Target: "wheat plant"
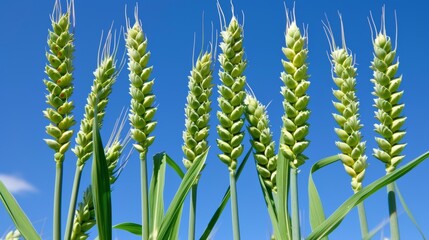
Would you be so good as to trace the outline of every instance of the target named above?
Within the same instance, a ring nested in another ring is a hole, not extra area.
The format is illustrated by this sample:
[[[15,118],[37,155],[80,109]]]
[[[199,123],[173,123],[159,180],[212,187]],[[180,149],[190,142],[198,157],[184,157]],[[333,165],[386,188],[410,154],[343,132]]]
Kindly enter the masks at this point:
[[[307,73],[308,68],[307,57],[308,53],[307,44],[307,35],[306,30],[302,33],[296,22],[295,15],[293,11],[291,14],[286,13],[287,23],[285,38],[286,45],[282,50],[287,60],[282,60],[284,70],[281,74],[281,79],[284,85],[281,89],[281,93],[284,98],[283,102],[284,114],[282,118],[283,122],[281,133],[282,142],[280,142],[280,148],[281,152],[285,157],[291,168],[290,171],[291,200],[293,239],[297,240],[301,238],[299,222],[299,213],[297,181],[298,168],[309,158],[304,154],[304,150],[308,147],[309,142],[306,138],[309,130],[308,120],[310,115],[310,111],[307,107],[310,98],[307,94],[307,90],[310,84],[308,80],[309,76]]]
[[[188,170],[192,165],[196,158],[201,158],[208,149],[209,144],[207,139],[209,134],[209,124],[211,108],[211,98],[213,86],[212,81],[213,77],[212,62],[212,55],[211,51],[199,55],[190,73],[188,85],[189,89],[185,109],[185,130],[183,133],[183,139],[184,143],[182,147],[184,155],[183,164]],[[197,204],[197,191],[198,181],[193,186],[191,192],[190,203],[188,239],[191,240],[195,239],[196,210]]]
[[[334,129],[339,139],[335,144],[341,152],[339,156],[348,175],[352,178],[351,183],[352,189],[355,193],[362,189],[362,184],[367,166],[367,157],[365,154],[366,144],[362,139],[362,135],[361,130],[363,126],[360,121],[359,106],[359,102],[356,93],[356,82],[357,70],[355,61],[351,52],[347,47],[345,37],[344,27],[341,15],[339,15],[341,27],[341,46],[336,45],[334,34],[329,22],[323,26],[329,42],[333,76],[331,76],[337,88],[332,90],[333,94],[336,99],[333,104],[337,112],[332,115],[339,127]],[[363,203],[358,205],[362,239],[366,237],[368,233],[368,229],[365,210]]]
[[[73,134],[73,130],[71,128],[75,123],[74,117],[72,113],[74,105],[70,98],[73,92],[73,64],[72,64],[74,48],[74,37],[70,30],[73,5],[73,0],[67,7],[67,11],[63,14],[60,3],[56,1],[51,18],[52,30],[49,30],[48,41],[49,51],[45,54],[48,62],[45,68],[45,72],[49,79],[43,80],[49,93],[46,96],[47,102],[50,106],[43,112],[45,117],[51,122],[46,128],[46,132],[53,138],[44,140],[50,148],[54,150],[54,159],[56,163],[56,169],[54,207],[54,223],[53,240],[59,240],[61,233],[61,204],[63,172],[63,163],[66,153],[70,146],[70,140]]]
[[[218,147],[223,153],[218,155],[221,161],[227,165],[229,170],[231,193],[231,205],[233,228],[233,235],[235,240],[240,239],[236,182],[236,173],[237,161],[243,152],[244,147],[242,143],[244,136],[242,129],[244,122],[244,99],[246,94],[244,88],[246,82],[246,78],[243,74],[247,62],[243,59],[244,54],[243,43],[243,29],[234,15],[227,26],[224,17],[223,22],[221,35],[222,39],[220,46],[222,53],[220,53],[218,58],[221,68],[219,75],[222,84],[218,86],[219,97],[218,102],[220,109],[217,113],[217,117],[219,121],[217,128],[218,136],[217,143]]]
[[[379,33],[372,17],[372,25],[371,29],[374,49],[374,59],[371,66],[373,73],[373,79],[370,80],[374,85],[375,106],[377,109],[374,116],[380,123],[374,124],[375,130],[381,137],[375,137],[378,148],[373,150],[373,155],[386,165],[386,174],[390,174],[406,156],[401,154],[407,143],[400,143],[406,132],[402,128],[406,118],[401,114],[405,104],[400,102],[403,92],[399,88],[402,81],[402,76],[397,76],[397,72],[399,65],[399,61],[395,60],[396,50],[396,46],[393,48],[391,39],[386,32],[384,7],[383,9],[381,26]],[[395,240],[399,238],[399,226],[397,217],[395,187],[393,182],[387,186],[391,233],[391,239]]]

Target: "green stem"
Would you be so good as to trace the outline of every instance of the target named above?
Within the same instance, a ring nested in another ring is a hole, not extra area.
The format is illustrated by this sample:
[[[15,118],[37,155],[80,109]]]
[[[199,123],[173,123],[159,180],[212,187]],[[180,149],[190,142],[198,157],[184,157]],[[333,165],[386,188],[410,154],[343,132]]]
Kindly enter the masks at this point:
[[[394,182],[387,184],[388,199],[389,211],[390,222],[391,240],[399,240],[399,227],[397,213],[396,207],[395,184]]]
[[[56,171],[55,186],[54,199],[53,228],[53,240],[60,240],[61,232],[61,206],[62,186],[62,172],[63,174],[62,162],[56,162]]]
[[[240,240],[239,220],[238,211],[238,203],[237,198],[236,181],[235,174],[234,170],[230,170],[230,179],[231,199],[231,208],[232,218],[233,232],[234,240]]]
[[[367,237],[368,233],[368,227],[366,215],[364,204],[363,202],[362,202],[358,204],[358,211],[360,224],[361,232],[362,239],[366,239],[364,238]]]
[[[300,227],[299,212],[298,191],[297,187],[298,183],[297,177],[298,169],[296,168],[291,168],[291,176],[290,181],[291,179],[291,186],[290,184],[291,190],[291,196],[292,226],[292,239],[295,240],[300,240]]]
[[[142,211],[142,224],[143,230],[142,239],[145,240],[149,240],[149,209],[148,194],[148,190],[147,169],[147,152],[142,152],[141,154],[140,152],[141,168],[141,185]]]
[[[190,206],[189,219],[188,238],[190,240],[195,240],[195,231],[196,215],[197,197],[197,189],[198,185],[196,182],[196,184],[192,186],[191,193]]]
[[[66,229],[64,237],[65,240],[69,240],[71,237],[73,226],[75,211],[77,199],[80,184],[82,169],[83,171],[83,165],[81,166],[76,166],[76,168],[73,186],[70,203],[67,221]]]

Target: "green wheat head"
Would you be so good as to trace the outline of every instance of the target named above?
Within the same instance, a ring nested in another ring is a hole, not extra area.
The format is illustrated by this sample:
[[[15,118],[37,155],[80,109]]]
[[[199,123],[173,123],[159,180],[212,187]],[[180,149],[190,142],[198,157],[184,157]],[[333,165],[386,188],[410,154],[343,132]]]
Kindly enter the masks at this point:
[[[150,52],[146,51],[147,45],[147,40],[145,36],[141,25],[136,14],[136,19],[135,24],[131,27],[127,21],[126,44],[127,52],[129,59],[128,64],[130,84],[131,106],[129,118],[132,127],[131,130],[131,137],[137,142],[134,146],[136,150],[143,154],[147,152],[147,148],[153,143],[155,137],[150,135],[156,126],[157,122],[153,119],[157,109],[154,105],[155,96],[151,91],[155,80],[150,80],[150,74],[153,68],[152,66],[147,66],[150,56]]]
[[[309,76],[307,73],[308,68],[307,57],[308,51],[306,46],[307,40],[306,34],[302,35],[300,30],[296,24],[294,16],[287,20],[287,26],[285,40],[287,45],[282,50],[287,59],[282,61],[284,70],[281,74],[281,79],[285,86],[281,87],[281,93],[284,97],[283,106],[285,113],[282,118],[283,122],[283,126],[281,132],[281,136],[283,141],[280,145],[280,149],[289,161],[291,167],[296,168],[303,164],[307,158],[303,153],[310,143],[306,138],[309,128],[308,120],[310,115],[310,112],[307,107],[310,98],[306,92],[310,84],[308,80]]]
[[[402,128],[406,118],[401,115],[402,111],[405,105],[400,102],[403,92],[398,89],[402,81],[402,76],[396,76],[399,64],[399,60],[395,62],[396,48],[392,48],[391,38],[387,36],[385,27],[383,24],[380,31],[373,40],[374,54],[374,59],[370,68],[374,71],[372,80],[370,81],[374,83],[374,90],[373,95],[376,96],[374,106],[378,109],[375,113],[375,117],[380,123],[374,124],[375,130],[381,137],[375,137],[379,149],[375,149],[373,154],[376,158],[385,163],[387,173],[392,172],[405,156],[400,154],[407,144],[400,142],[406,133]]]
[[[196,64],[190,73],[188,86],[189,90],[187,98],[187,102],[185,108],[185,114],[186,118],[185,123],[185,130],[183,134],[184,145],[182,147],[185,157],[183,160],[183,164],[187,169],[191,167],[196,158],[205,153],[208,148],[207,138],[209,134],[209,125],[211,106],[211,102],[210,97],[212,93],[213,86],[212,81],[212,56],[211,52],[207,52],[198,57]]]
[[[45,117],[51,122],[46,128],[46,132],[53,138],[45,140],[49,147],[55,151],[54,158],[56,162],[62,162],[64,159],[64,154],[69,149],[70,141],[74,131],[70,129],[75,123],[72,113],[74,106],[70,98],[73,92],[73,75],[72,77],[73,67],[72,63],[74,48],[74,38],[72,33],[70,33],[70,11],[71,7],[69,5],[67,13],[61,13],[61,8],[58,2],[55,6],[53,15],[51,18],[52,30],[49,30],[49,34],[47,42],[50,50],[45,54],[48,61],[44,70],[49,77],[43,81],[47,90],[46,101],[50,106],[43,112]]]
[[[335,42],[332,30],[330,25],[325,25],[325,30],[330,44],[331,52],[331,61],[334,73],[332,77],[337,89],[333,89],[333,94],[337,100],[333,104],[338,113],[333,116],[339,127],[334,129],[340,140],[336,142],[336,145],[341,152],[339,156],[347,173],[352,177],[351,185],[353,190],[356,192],[362,188],[362,183],[367,165],[367,156],[365,155],[366,143],[362,141],[361,128],[364,126],[360,123],[359,106],[359,102],[356,93],[356,69],[352,54],[348,50],[346,45],[343,25],[341,20],[342,40],[342,47],[337,46]]]
[[[246,62],[243,58],[244,50],[242,46],[243,40],[243,31],[236,18],[232,17],[230,24],[220,33],[223,41],[220,45],[222,52],[218,58],[221,65],[221,70],[219,76],[222,84],[218,86],[218,91],[220,95],[218,99],[218,103],[221,110],[217,112],[217,117],[220,123],[217,127],[218,136],[217,143],[218,147],[223,153],[218,155],[221,161],[228,165],[229,171],[235,171],[238,157],[242,154],[243,148],[242,141],[244,137],[244,133],[242,129],[244,122],[243,116],[244,112],[244,99],[246,95],[244,88],[246,81],[246,77],[242,74],[246,66]]]
[[[262,178],[267,188],[275,192],[276,192],[277,155],[275,153],[275,142],[272,140],[273,134],[269,126],[269,121],[266,107],[259,102],[255,97],[248,92],[245,101],[246,111],[245,113],[248,124],[249,124],[247,128],[252,138],[250,141],[254,151],[254,157],[257,163],[256,167],[259,174]]]
[[[99,128],[101,128],[103,120],[105,114],[105,110],[109,100],[109,96],[112,90],[112,87],[116,80],[118,73],[115,57],[116,55],[117,45],[113,44],[114,48],[111,50],[112,42],[112,34],[110,30],[107,35],[104,47],[101,54],[99,57],[97,67],[93,74],[94,74],[94,78],[90,93],[88,94],[87,101],[85,108],[84,116],[80,124],[80,128],[76,138],[76,145],[73,151],[77,157],[77,166],[82,167],[90,157],[93,151],[92,132],[94,116],[94,110],[97,106],[97,117],[99,124]]]

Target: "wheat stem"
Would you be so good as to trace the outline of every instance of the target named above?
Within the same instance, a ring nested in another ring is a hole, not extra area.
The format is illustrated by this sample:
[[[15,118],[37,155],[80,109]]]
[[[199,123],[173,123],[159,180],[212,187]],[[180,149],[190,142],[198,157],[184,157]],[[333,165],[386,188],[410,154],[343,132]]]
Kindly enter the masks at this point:
[[[364,205],[364,203],[362,202],[358,204],[358,210],[360,226],[361,231],[361,235],[363,239],[368,235],[368,227],[366,213]]]
[[[393,182],[387,185],[388,200],[389,210],[390,226],[391,240],[398,240],[400,239],[399,230],[399,226],[397,214],[396,202],[395,183],[396,182]]]
[[[236,240],[240,240],[240,230],[239,223],[238,206],[237,193],[235,172],[230,171],[230,179],[231,199],[231,211],[232,217],[233,235],[233,239]]]
[[[300,228],[299,209],[298,188],[298,169],[296,168],[291,168],[290,173],[291,200],[292,220],[292,239],[295,240],[299,240],[301,239]]]
[[[196,210],[197,204],[197,190],[198,184],[194,184],[191,190],[190,207],[189,217],[188,236],[189,234],[188,239],[190,240],[194,240],[195,238],[195,230],[196,218],[196,214],[197,208]]]
[[[148,183],[147,164],[146,159],[147,161],[147,153],[145,152],[141,152],[140,155],[141,187],[141,202],[142,220],[143,230],[142,239],[145,240],[149,240],[149,211],[148,190]]]
[[[60,240],[61,232],[61,209],[62,189],[62,177],[63,173],[62,162],[57,162],[56,165],[56,176],[55,183],[54,204],[54,210],[53,217],[54,221],[53,226],[53,239],[56,240]]]
[[[82,171],[83,167],[76,167],[73,185],[70,203],[69,205],[69,209],[65,234],[63,238],[67,240],[71,238],[72,231],[76,206],[77,199],[81,176]]]

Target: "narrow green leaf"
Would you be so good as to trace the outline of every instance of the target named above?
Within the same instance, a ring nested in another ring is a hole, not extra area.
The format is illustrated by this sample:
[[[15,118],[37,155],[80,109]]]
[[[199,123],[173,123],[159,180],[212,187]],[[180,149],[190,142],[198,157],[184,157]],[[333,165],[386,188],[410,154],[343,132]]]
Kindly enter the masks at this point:
[[[136,235],[141,236],[142,234],[142,227],[140,224],[128,222],[124,222],[113,226],[113,228],[123,230]]]
[[[98,232],[100,239],[107,240],[112,240],[112,226],[111,203],[111,192],[108,169],[104,152],[104,149],[98,127],[99,126],[97,116],[97,111],[96,107],[94,111],[93,134],[93,157],[92,172],[91,176],[92,180],[92,188],[94,208]]]
[[[170,235],[170,239],[179,239],[179,234],[181,219],[181,217],[176,217],[178,218],[175,218],[173,225],[168,234],[169,237]],[[181,216],[183,211],[183,204],[182,204],[179,211],[178,216]]]
[[[8,190],[1,180],[0,182],[0,197],[5,207],[12,219],[16,227],[25,239],[29,239],[40,240],[41,238],[37,233],[33,226],[13,196]]]
[[[164,216],[164,198],[163,198],[165,182],[166,162],[166,153],[159,153],[154,156],[153,161],[154,162],[153,169],[152,178],[150,183],[149,196],[149,201],[150,211],[149,215],[151,219],[150,224],[151,235],[153,239],[156,239],[156,236],[161,223]]]
[[[202,235],[199,239],[204,240],[208,239],[212,231],[223,211],[230,198],[230,188],[229,185],[225,193],[219,206],[211,218]],[[238,181],[240,175],[243,169],[246,164],[249,157],[251,153],[251,149],[249,149],[244,158],[240,164],[237,169],[236,176],[236,180]]]
[[[287,234],[282,234],[282,238],[278,240],[292,239],[292,233],[287,205],[288,201],[289,189],[289,175],[290,173],[289,160],[283,155],[281,150],[279,149],[278,153],[277,168],[277,178],[276,182],[278,191],[277,196],[277,209],[276,207],[277,212],[278,222],[280,232]],[[280,147],[284,141],[281,136],[280,143]]]
[[[185,175],[184,173],[178,164],[172,159],[171,158],[167,153],[166,156],[166,160],[168,165],[175,170],[175,171],[179,176],[179,177],[183,179],[184,175]]]
[[[309,177],[308,184],[309,205],[310,219],[310,224],[312,229],[315,229],[319,225],[326,219],[325,216],[322,203],[317,189],[313,180],[312,174],[316,171],[323,167],[331,164],[339,160],[338,155],[334,155],[323,159],[318,161],[312,166]],[[321,239],[329,239],[326,237]]]
[[[281,234],[279,226],[278,221],[277,211],[274,199],[271,190],[268,190],[265,183],[264,184],[264,180],[258,173],[258,177],[260,185],[268,211],[271,221],[273,228],[275,239],[282,239],[282,234]]]
[[[208,150],[204,154],[196,158],[194,164],[189,168],[182,181],[162,221],[157,238],[162,240],[165,239],[169,239],[168,233],[174,225],[175,221],[177,221],[177,218],[180,218],[179,213],[181,213],[181,209],[186,197],[192,186],[195,182],[204,166],[207,156]]]
[[[398,195],[398,197],[406,213],[417,229],[421,235],[424,240],[426,240],[426,238],[423,232],[415,219],[405,201],[405,200],[400,192],[398,187],[396,183],[394,184],[395,186],[396,192]]]
[[[389,224],[389,218],[387,218],[380,223],[365,236],[364,235],[363,240],[370,240],[380,231],[387,225]]]
[[[307,238],[309,240],[320,239],[332,232],[339,224],[346,215],[358,204],[370,196],[374,193],[388,184],[393,182],[399,178],[403,176],[421,163],[429,157],[429,151],[416,158],[411,161],[402,167],[397,169],[373,182],[356,193],[345,201],[329,218],[324,221],[317,227],[313,231]]]

